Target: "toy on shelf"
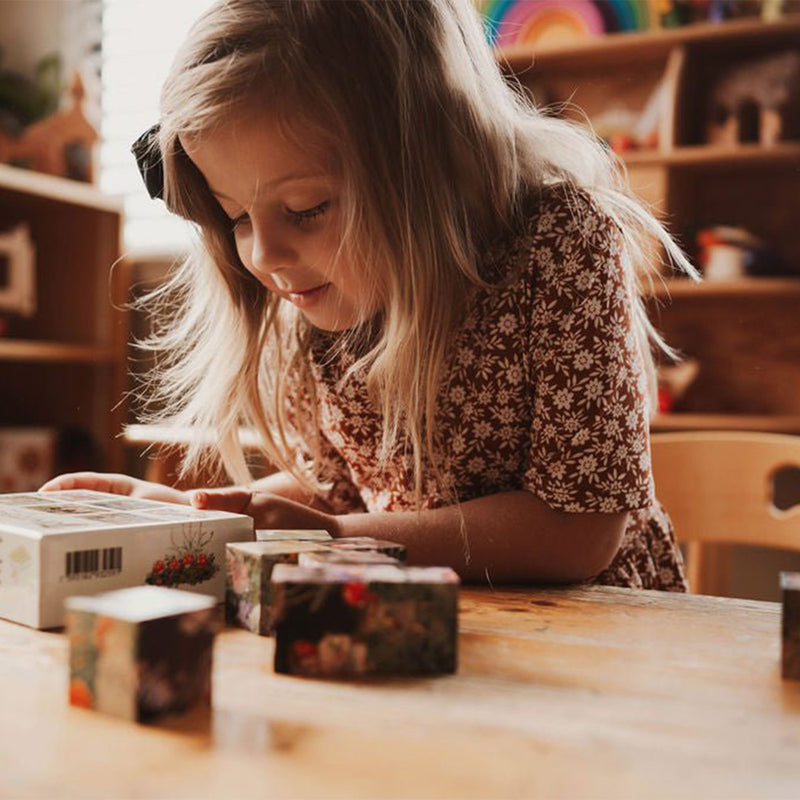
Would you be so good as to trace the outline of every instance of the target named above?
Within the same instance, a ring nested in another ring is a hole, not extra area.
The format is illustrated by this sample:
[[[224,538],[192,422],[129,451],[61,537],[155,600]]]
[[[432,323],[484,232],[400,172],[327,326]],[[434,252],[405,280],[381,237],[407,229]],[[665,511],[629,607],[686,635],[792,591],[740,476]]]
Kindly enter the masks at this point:
[[[720,80],[712,92],[708,123],[706,129],[706,139],[709,144],[731,146],[743,143],[759,143],[767,147],[783,141],[800,139],[800,50],[792,50],[771,55],[739,64]]]
[[[621,105],[613,106],[591,119],[592,127],[596,135],[608,143],[612,150],[619,154],[635,150],[657,150],[659,146],[659,130],[668,106],[667,85],[662,79],[653,89],[642,111],[635,111]]]
[[[69,108],[54,113],[29,125],[16,135],[5,133],[0,128],[0,162],[66,178],[92,183],[95,179],[94,160],[94,149],[99,140],[99,134],[84,113],[85,89],[81,75],[76,71],[70,87],[71,104]]]
[[[67,602],[67,630],[70,647],[70,669],[69,700],[72,705],[88,708],[132,721],[150,722],[168,714],[210,708],[212,653],[213,641],[218,625],[213,597],[155,587],[135,587],[88,597],[72,597]]]
[[[10,230],[0,233],[0,337],[6,333],[9,325],[8,315],[15,314],[25,317],[33,316],[36,310],[36,283],[35,279],[36,251],[27,224],[21,223]]]
[[[728,226],[715,226],[698,231],[696,237],[699,248],[698,259],[704,278],[708,281],[720,281],[733,280],[747,276],[754,277],[797,277],[798,271],[768,247],[756,236],[743,228]]]
[[[98,471],[102,468],[103,459],[102,450],[92,432],[79,426],[70,426],[62,428],[47,427],[11,426],[0,428],[0,493],[34,492],[46,482],[57,475],[69,472]]]
[[[483,14],[487,40],[495,47],[504,48],[514,45],[526,45],[535,49],[568,45],[599,35],[673,28],[701,22],[724,22],[730,19],[748,17],[775,21],[785,13],[788,0],[475,0],[477,8]]]
[[[33,79],[11,70],[0,69],[0,144],[3,140],[3,135],[17,137],[29,125],[48,116],[57,110],[61,91],[61,58],[56,52],[42,58],[36,65]],[[3,60],[3,49],[0,45],[0,65]]]
[[[528,45],[537,49],[568,44],[605,33],[648,30],[658,15],[652,12],[653,0],[571,0],[479,0],[477,5],[484,17],[487,39],[496,47],[507,47],[511,45]]]
[[[773,20],[782,16],[786,0],[655,0],[654,4],[658,13],[661,26],[667,28],[681,27],[687,25],[704,22],[723,23],[729,20],[741,18],[759,18]]]
[[[660,366],[658,370],[658,413],[664,414],[671,413],[677,410],[682,399],[691,385],[698,377],[700,370],[700,364],[697,359],[689,358],[677,364]]]

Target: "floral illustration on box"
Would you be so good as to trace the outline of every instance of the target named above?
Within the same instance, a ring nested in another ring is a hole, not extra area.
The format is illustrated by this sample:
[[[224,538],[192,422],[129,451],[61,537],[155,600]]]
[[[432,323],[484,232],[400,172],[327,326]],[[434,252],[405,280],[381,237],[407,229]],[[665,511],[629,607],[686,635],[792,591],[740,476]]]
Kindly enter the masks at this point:
[[[195,585],[211,579],[220,569],[216,563],[215,554],[207,552],[209,544],[213,538],[213,530],[209,532],[185,535],[182,543],[178,545],[173,542],[173,546],[162,558],[155,561],[144,583],[169,587],[185,584]]]

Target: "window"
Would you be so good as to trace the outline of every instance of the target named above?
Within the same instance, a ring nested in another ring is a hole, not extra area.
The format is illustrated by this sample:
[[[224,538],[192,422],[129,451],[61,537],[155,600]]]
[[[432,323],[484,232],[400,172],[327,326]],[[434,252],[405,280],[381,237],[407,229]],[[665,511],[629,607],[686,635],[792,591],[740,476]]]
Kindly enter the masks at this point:
[[[194,20],[211,5],[211,0],[96,0],[102,4],[101,63],[101,143],[99,161],[100,188],[111,194],[123,196],[125,205],[124,252],[138,257],[174,254],[184,249],[189,241],[190,225],[169,214],[161,201],[150,199],[139,176],[130,148],[137,136],[157,121],[160,89],[178,47]]]

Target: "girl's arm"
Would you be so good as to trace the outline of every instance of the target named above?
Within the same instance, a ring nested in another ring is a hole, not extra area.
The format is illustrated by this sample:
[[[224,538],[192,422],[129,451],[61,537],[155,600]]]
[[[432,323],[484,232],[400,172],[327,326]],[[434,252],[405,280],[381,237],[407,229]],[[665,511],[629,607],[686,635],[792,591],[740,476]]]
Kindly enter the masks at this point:
[[[584,581],[600,573],[610,564],[620,545],[627,522],[627,513],[571,513],[555,511],[530,491],[517,491],[495,494],[440,509],[419,511],[360,513],[334,516],[274,495],[222,489],[197,492],[192,500],[198,508],[211,508],[249,514],[255,518],[257,528],[324,528],[334,536],[366,536],[399,542],[407,547],[409,564],[449,566],[455,569],[465,581],[489,581],[501,583],[568,583]]]
[[[409,564],[452,566],[466,581],[487,580],[502,583],[573,583],[587,580],[603,571],[612,561],[620,545],[627,523],[627,513],[569,513],[554,510],[532,493],[524,490],[501,493],[434,510],[354,514],[337,517],[341,536],[367,536],[399,542],[407,546]]]

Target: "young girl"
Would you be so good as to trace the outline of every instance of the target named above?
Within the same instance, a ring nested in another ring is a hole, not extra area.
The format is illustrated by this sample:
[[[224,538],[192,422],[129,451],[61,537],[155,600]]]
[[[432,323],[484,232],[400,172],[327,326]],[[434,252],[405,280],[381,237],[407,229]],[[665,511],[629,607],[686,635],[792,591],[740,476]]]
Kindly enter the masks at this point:
[[[165,84],[145,176],[152,194],[199,227],[200,245],[156,298],[172,315],[151,344],[162,358],[154,391],[165,410],[155,420],[217,433],[219,458],[239,487],[185,493],[120,475],[77,474],[54,479],[44,489],[86,487],[248,513],[260,528],[326,528],[334,536],[369,535],[406,544],[410,563],[451,565],[468,581],[596,583],[684,591],[681,560],[668,519],[654,498],[648,445],[648,412],[655,382],[650,343],[661,344],[638,298],[636,269],[658,241],[681,268],[692,270],[662,228],[632,196],[609,152],[581,127],[540,113],[506,84],[484,39],[479,17],[469,0],[350,0],[224,0],[199,19],[180,51]],[[259,431],[265,457],[281,471],[253,483],[236,433],[243,425]],[[200,440],[188,450],[184,468],[195,468],[205,453]]]

